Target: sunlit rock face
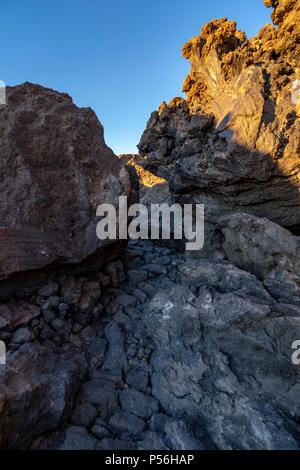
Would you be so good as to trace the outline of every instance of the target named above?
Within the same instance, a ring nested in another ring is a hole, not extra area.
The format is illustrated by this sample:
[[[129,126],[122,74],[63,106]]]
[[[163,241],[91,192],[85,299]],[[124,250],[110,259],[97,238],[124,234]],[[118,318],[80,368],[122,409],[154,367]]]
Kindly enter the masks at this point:
[[[7,104],[0,107],[0,271],[0,279],[6,278],[14,273],[37,269],[52,265],[77,265],[86,260],[85,268],[98,266],[104,261],[109,250],[107,244],[97,239],[96,232],[96,210],[98,205],[104,202],[117,203],[119,194],[127,195],[130,200],[134,200],[134,191],[129,172],[109,148],[105,144],[102,125],[91,108],[78,108],[69,96],[34,84],[26,83],[15,87],[7,87]],[[117,243],[111,245],[109,249],[118,254],[123,246]]]
[[[223,18],[214,20],[203,27],[200,35],[193,38],[182,49],[183,56],[191,62],[191,70],[184,83],[183,90],[186,94],[186,100],[177,97],[168,104],[163,103],[158,111],[152,113],[139,145],[140,154],[147,156],[144,167],[168,180],[174,198],[206,204],[206,218],[214,223],[221,214],[238,211],[248,212],[260,217],[267,217],[298,234],[300,229],[300,162],[299,151],[300,123],[298,114],[299,106],[293,93],[295,81],[300,78],[299,63],[300,54],[299,41],[300,33],[299,2],[295,0],[285,1],[267,1],[265,5],[275,7],[271,17],[275,25],[268,24],[262,28],[258,35],[248,40],[243,32],[236,29],[236,23]]]
[[[121,160],[121,161],[130,167],[131,166],[135,169],[139,182],[139,196],[140,203],[148,205],[152,203],[158,203],[167,202],[170,200],[169,187],[168,182],[163,178],[159,177],[147,170],[143,168],[144,161],[147,157],[142,157],[137,154],[122,154],[118,156]]]

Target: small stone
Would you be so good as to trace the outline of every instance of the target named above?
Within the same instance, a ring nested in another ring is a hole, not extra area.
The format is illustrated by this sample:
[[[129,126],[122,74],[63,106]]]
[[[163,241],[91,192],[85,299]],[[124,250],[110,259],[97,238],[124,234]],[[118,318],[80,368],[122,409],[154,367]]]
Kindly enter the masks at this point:
[[[90,404],[88,403],[82,403],[76,407],[74,412],[72,416],[72,423],[79,426],[83,426],[87,427],[91,425],[91,424],[95,419],[98,413],[96,408]]]
[[[98,369],[98,374],[97,378],[102,378],[100,379],[108,380],[114,383],[116,388],[118,389],[122,388],[122,372],[120,368],[113,370],[102,369],[99,371]]]
[[[120,296],[116,298],[116,302],[125,307],[133,306],[137,304],[137,300],[135,296],[125,294],[125,295]]]
[[[39,294],[40,296],[49,297],[56,294],[58,292],[59,288],[58,284],[54,283],[50,283],[46,285],[45,285],[39,289]]]
[[[56,345],[60,347],[61,346],[63,345],[63,340],[61,336],[57,335],[55,335],[52,339],[52,340]]]
[[[128,271],[129,283],[134,285],[135,286],[139,283],[147,280],[147,272],[144,270],[130,270]]]
[[[156,290],[150,283],[145,284],[142,288],[141,286],[141,290],[146,293],[149,297],[151,297],[155,294]]]
[[[99,324],[99,326],[98,324],[95,330],[97,337],[104,337],[104,326],[103,324]]]
[[[42,328],[39,335],[39,339],[42,340],[48,340],[52,338],[55,334],[55,333],[49,326],[45,324]]]
[[[100,273],[99,277],[100,283],[102,287],[106,287],[109,286],[110,282],[110,278],[109,276],[102,273]]]
[[[82,325],[79,325],[81,324],[75,322],[74,324],[73,322],[73,326],[72,330],[74,334],[75,332],[75,334],[79,332],[83,329]]]
[[[139,289],[136,289],[133,291],[133,295],[142,303],[146,302],[147,298],[147,296],[143,291]]]
[[[93,310],[92,314],[94,319],[99,319],[101,315],[103,312],[104,308],[102,304],[100,303],[98,303]]]
[[[38,305],[32,304],[26,302],[22,302],[22,304],[10,305],[10,309],[12,316],[12,325],[14,329],[21,326],[27,326],[33,319],[38,317],[41,313],[41,309]],[[1,311],[0,314],[1,316]]]
[[[96,424],[91,428],[91,432],[97,439],[101,440],[104,438],[109,436],[110,434],[108,430],[104,427],[102,425],[98,425]]]
[[[123,313],[122,311],[118,311],[113,317],[113,320],[120,325],[122,325],[126,327],[126,325],[128,325],[129,320],[128,316]]]
[[[140,418],[130,413],[128,413],[122,410],[117,410],[109,420],[109,424],[115,432],[121,436],[122,434],[126,432],[136,438],[139,437],[146,427],[145,422]]]
[[[88,326],[91,320],[91,319],[90,315],[82,313],[78,313],[74,315],[74,318],[76,322],[84,327]]]
[[[35,300],[35,303],[41,307],[46,301],[45,297],[38,295]]]
[[[6,342],[9,340],[10,340],[11,336],[12,336],[11,333],[4,331],[0,331],[0,340]]]
[[[60,302],[60,298],[57,296],[53,295],[53,296],[48,297],[47,301],[51,307],[58,307],[58,306]]]
[[[145,265],[144,268],[146,270],[150,273],[154,275],[163,275],[167,274],[167,271],[165,267],[161,265],[157,264],[148,264],[150,265]]]
[[[19,328],[14,334],[12,340],[13,343],[18,344],[23,344],[27,342],[31,341],[34,339],[34,335],[32,331],[30,331],[28,327],[22,327],[24,328]]]
[[[60,349],[55,343],[48,339],[46,339],[43,344],[43,346],[50,350],[51,351],[57,353],[61,350]]]
[[[65,303],[73,306],[73,307],[77,306],[81,296],[82,287],[82,283],[78,281],[77,281],[73,278],[69,278],[64,282],[62,290],[62,295]]]
[[[129,371],[126,376],[126,382],[131,386],[143,392],[146,392],[147,387],[148,383],[148,373],[145,369],[135,368]]]
[[[156,258],[156,263],[161,264],[165,266],[168,266],[171,262],[171,258],[168,256],[162,255],[164,256],[158,256],[160,257]]]
[[[55,330],[61,334],[65,332],[67,330],[67,326],[66,322],[60,319],[61,318],[57,318],[51,321],[51,327]]]
[[[104,339],[98,338],[92,341],[89,346],[87,352],[92,364],[96,367],[100,366],[103,360],[105,354],[107,343],[108,342]]]
[[[106,267],[107,272],[110,278],[111,278],[112,284],[114,287],[118,287],[120,284],[126,280],[126,276],[124,272],[124,268],[122,263],[119,259],[118,261],[113,261],[107,264]]]
[[[152,416],[153,413],[157,412],[159,407],[157,402],[154,398],[150,397],[135,389],[131,389],[129,390],[125,390],[120,393],[120,401],[123,409],[128,412],[132,413],[141,418],[148,419]]]
[[[79,337],[73,334],[71,334],[69,339],[70,343],[71,343],[75,346],[77,347],[81,347],[82,343],[82,342]]]
[[[154,431],[163,433],[164,432],[164,428],[167,421],[169,419],[167,415],[162,413],[154,413],[149,422],[149,424],[150,428]]]
[[[137,348],[135,344],[130,344],[127,349],[127,356],[129,359],[133,359],[136,356],[137,352]]]
[[[46,323],[50,323],[56,316],[55,312],[53,310],[49,309],[45,309],[44,311],[43,309],[43,317]]]
[[[176,282],[177,276],[174,272],[170,272],[168,275],[169,279],[174,282]]]
[[[144,355],[144,350],[143,348],[139,348],[137,356],[139,360],[143,359]]]
[[[92,341],[96,338],[96,334],[94,330],[89,326],[80,331],[79,336],[83,341],[88,342]]]
[[[91,314],[95,306],[97,301],[99,300],[101,293],[100,287],[99,283],[95,282],[85,282],[87,283],[83,283],[80,301],[79,300],[78,307],[81,312],[89,314]]]
[[[60,303],[58,306],[58,310],[61,312],[67,312],[69,309],[70,308],[68,304],[64,303]]]
[[[0,308],[0,329],[3,329],[9,326],[12,318],[11,315],[11,313],[7,306],[3,305],[1,305]]]
[[[100,449],[100,443],[97,439],[90,435],[84,427],[75,426],[71,426],[62,434],[63,438],[55,447],[55,450],[96,450]]]

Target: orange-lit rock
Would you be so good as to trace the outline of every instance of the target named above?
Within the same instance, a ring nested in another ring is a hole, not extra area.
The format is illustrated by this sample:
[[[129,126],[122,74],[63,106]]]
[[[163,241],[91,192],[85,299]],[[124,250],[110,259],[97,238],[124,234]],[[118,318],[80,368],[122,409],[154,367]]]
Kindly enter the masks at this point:
[[[214,20],[203,26],[201,34],[191,39],[182,48],[182,55],[191,62],[191,70],[184,82],[183,89],[186,94],[186,100],[176,98],[167,106],[164,102],[158,112],[152,113],[138,147],[141,154],[148,156],[143,164],[146,169],[168,180],[171,193],[179,200],[183,199],[206,204],[206,218],[214,223],[221,214],[234,211],[248,212],[260,217],[267,217],[297,233],[300,231],[300,134],[299,105],[295,98],[295,81],[299,79],[300,47],[300,3],[296,0],[266,1],[266,6],[273,6],[272,19],[276,25],[266,24],[256,36],[248,40],[243,32],[238,30],[235,22],[223,18]]]

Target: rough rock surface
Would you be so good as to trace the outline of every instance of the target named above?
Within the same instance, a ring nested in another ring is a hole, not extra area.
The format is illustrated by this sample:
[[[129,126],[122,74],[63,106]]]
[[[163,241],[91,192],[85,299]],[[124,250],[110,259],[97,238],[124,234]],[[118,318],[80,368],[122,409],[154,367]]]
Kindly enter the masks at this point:
[[[0,399],[1,418],[0,423],[0,448],[6,447],[11,449],[22,448],[27,448],[35,436],[56,428],[72,408],[74,399],[84,375],[86,367],[84,356],[75,351],[58,356],[46,348],[32,343],[22,345],[16,352],[8,352],[6,366],[0,368],[0,380],[1,384]]]
[[[55,290],[58,301],[53,303],[53,296],[37,295],[31,298],[29,312],[21,324],[13,325],[9,313],[19,305],[3,304],[1,308],[2,327],[0,333],[7,345],[7,366],[0,366],[1,391],[0,396],[1,421],[0,430],[2,448],[61,449],[151,449],[155,450],[230,449],[300,449],[300,443],[300,368],[291,362],[293,342],[300,338],[300,307],[282,301],[271,294],[265,281],[225,260],[192,259],[183,253],[159,246],[150,241],[130,241],[121,260],[106,267],[99,278],[110,284],[102,292],[90,314],[81,310],[82,300],[77,294],[83,283],[94,284],[99,273],[90,274],[88,279],[63,277],[59,279]],[[125,279],[113,287],[108,272],[113,273],[115,263],[124,267]],[[33,336],[22,345],[15,341],[15,332],[27,327]],[[67,303],[63,303],[66,284],[74,286],[68,292]],[[40,292],[49,294],[52,290],[46,285]],[[255,223],[267,224],[264,219]]]
[[[297,0],[267,1],[267,6],[276,6],[271,18],[278,27],[268,24],[262,28],[258,35],[248,40],[243,32],[236,29],[236,23],[223,18],[214,20],[203,27],[201,35],[193,38],[182,49],[183,56],[191,62],[191,71],[185,81],[183,89],[186,93],[186,100],[177,97],[168,104],[162,103],[159,110],[152,113],[138,147],[141,154],[146,157],[143,164],[145,168],[167,179],[174,199],[206,204],[206,219],[214,223],[221,214],[234,211],[251,213],[259,217],[267,217],[299,234],[300,228],[300,147],[300,123],[297,104],[292,101],[293,82],[299,78],[300,41],[300,6]]]
[[[96,207],[103,202],[117,203],[119,194],[125,194],[132,200],[134,192],[129,173],[105,143],[103,135],[103,128],[91,108],[77,108],[69,96],[34,84],[25,83],[15,87],[7,87],[7,105],[0,108],[0,190],[1,194],[0,211],[0,278],[4,279],[14,273],[42,268],[50,265],[69,264],[76,265],[87,259],[86,264],[100,265],[113,249],[117,255],[123,246],[119,243],[108,247],[106,242],[98,240],[96,236]]]
[[[290,232],[267,219],[260,219],[250,215],[237,213],[232,215],[226,216],[220,219],[220,223],[224,237],[223,248],[228,259],[233,262],[238,266],[254,274],[263,281],[266,287],[274,297],[278,299],[282,302],[293,303],[300,306],[300,237],[293,236]]]

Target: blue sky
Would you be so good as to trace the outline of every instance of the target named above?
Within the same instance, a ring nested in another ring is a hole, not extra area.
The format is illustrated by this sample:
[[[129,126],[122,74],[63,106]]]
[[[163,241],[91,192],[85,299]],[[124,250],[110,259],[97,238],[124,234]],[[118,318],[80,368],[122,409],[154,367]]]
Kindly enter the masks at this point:
[[[265,23],[270,22],[271,9],[264,8],[263,0],[242,1],[238,0],[115,0],[0,0],[1,10],[1,78],[10,86],[28,81],[68,93],[78,106],[91,106],[97,114],[104,127],[106,143],[117,153],[133,153],[137,151],[136,147],[151,112],[157,108],[163,100],[168,101],[181,94],[182,83],[189,70],[189,63],[181,57],[181,46],[192,37],[200,33],[202,25],[214,18],[227,17],[231,20],[236,20],[238,28],[244,30],[248,37],[254,36]]]

